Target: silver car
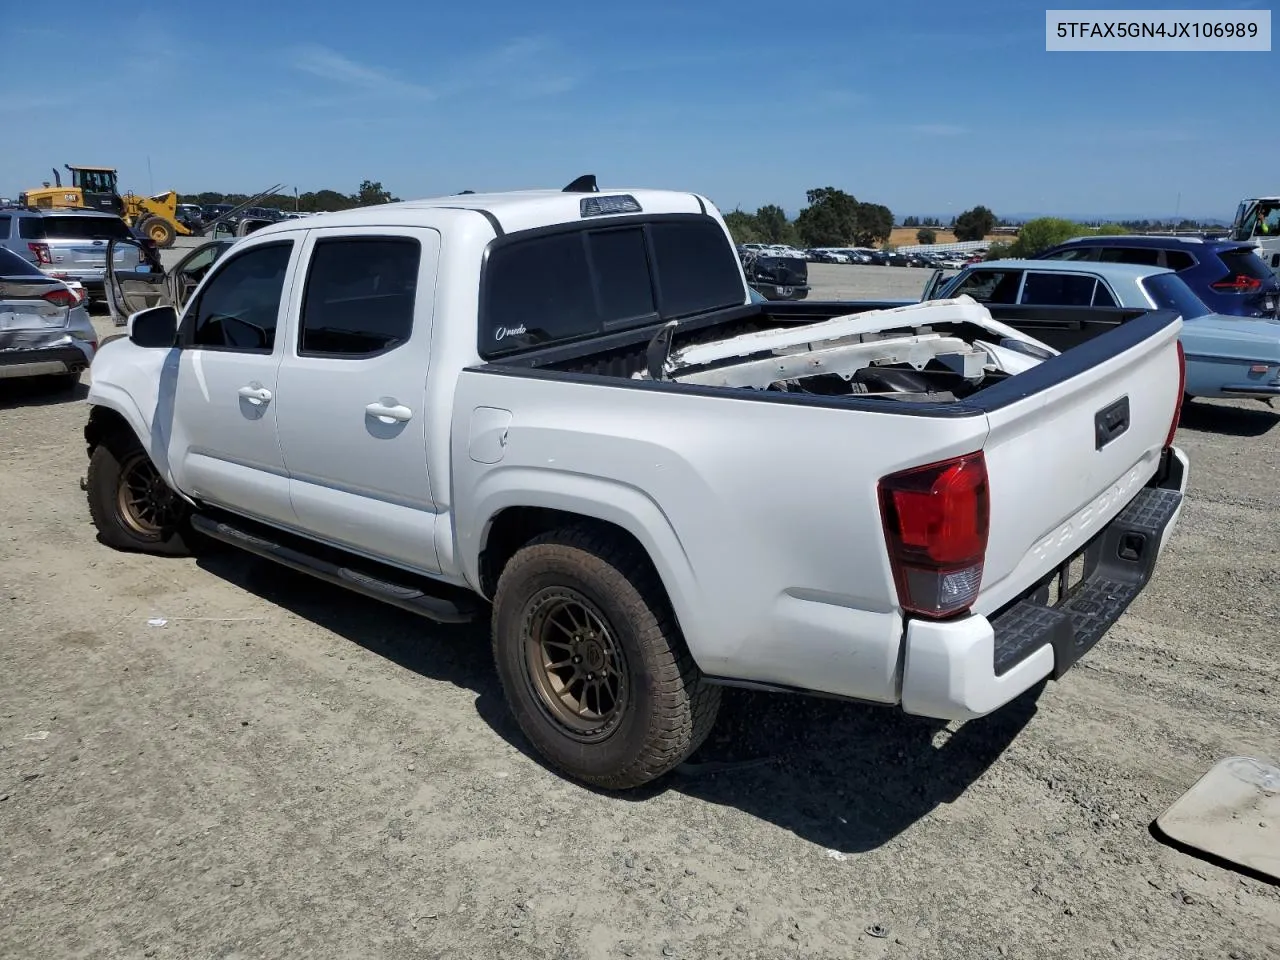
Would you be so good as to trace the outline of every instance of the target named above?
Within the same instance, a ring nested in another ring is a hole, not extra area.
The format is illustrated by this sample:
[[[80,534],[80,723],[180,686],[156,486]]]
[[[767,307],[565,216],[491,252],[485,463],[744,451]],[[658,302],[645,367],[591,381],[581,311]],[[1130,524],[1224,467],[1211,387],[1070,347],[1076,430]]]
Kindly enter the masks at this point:
[[[134,235],[122,219],[112,214],[82,209],[0,208],[0,245],[54,277],[78,281],[93,300],[104,300],[104,280],[106,251],[109,240],[130,238]]]
[[[35,376],[54,376],[68,386],[78,382],[81,372],[89,366],[98,347],[98,337],[80,297],[65,283],[46,274],[8,249],[0,248],[0,379]]]

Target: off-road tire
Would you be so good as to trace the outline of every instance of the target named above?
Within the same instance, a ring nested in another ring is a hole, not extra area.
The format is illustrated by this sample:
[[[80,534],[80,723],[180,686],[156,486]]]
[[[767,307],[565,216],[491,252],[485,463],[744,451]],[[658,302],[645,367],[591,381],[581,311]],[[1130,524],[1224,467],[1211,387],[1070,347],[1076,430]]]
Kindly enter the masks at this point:
[[[162,217],[152,215],[143,220],[139,227],[141,233],[155,242],[156,246],[161,249],[166,249],[172,247],[176,239],[177,234],[174,225]]]
[[[91,516],[103,543],[117,550],[175,556],[188,554],[188,510],[181,500],[174,519],[150,531],[139,529],[140,523],[130,521],[121,502],[121,487],[126,481],[128,471],[149,466],[154,470],[141,445],[133,435],[120,431],[108,435],[94,449],[90,457],[86,480],[87,498]]]
[[[700,745],[712,729],[720,702],[720,688],[706,683],[689,653],[660,580],[644,553],[615,533],[584,523],[541,535],[519,550],[503,569],[495,593],[492,622],[494,656],[506,699],[523,733],[547,762],[573,779],[604,789],[628,789],[648,783],[674,768]],[[625,661],[626,695],[610,733],[592,743],[573,736],[542,698],[526,653],[540,598],[555,590],[570,591],[588,601],[598,613]]]

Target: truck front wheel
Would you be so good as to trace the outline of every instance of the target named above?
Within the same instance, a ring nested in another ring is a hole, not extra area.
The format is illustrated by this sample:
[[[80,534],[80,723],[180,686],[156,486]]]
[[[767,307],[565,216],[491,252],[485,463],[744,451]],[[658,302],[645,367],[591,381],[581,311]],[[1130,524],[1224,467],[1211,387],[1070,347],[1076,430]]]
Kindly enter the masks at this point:
[[[85,484],[91,516],[103,543],[116,549],[170,555],[182,555],[188,552],[184,537],[188,516],[188,505],[170,489],[135,437],[118,432],[107,436],[94,449],[91,455]]]
[[[720,701],[720,689],[705,682],[688,651],[660,581],[642,552],[616,535],[584,524],[547,533],[519,550],[502,572],[495,595],[493,618],[494,655],[505,694],[523,733],[550,764],[575,779],[604,789],[636,788],[666,773],[696,749],[711,730]]]

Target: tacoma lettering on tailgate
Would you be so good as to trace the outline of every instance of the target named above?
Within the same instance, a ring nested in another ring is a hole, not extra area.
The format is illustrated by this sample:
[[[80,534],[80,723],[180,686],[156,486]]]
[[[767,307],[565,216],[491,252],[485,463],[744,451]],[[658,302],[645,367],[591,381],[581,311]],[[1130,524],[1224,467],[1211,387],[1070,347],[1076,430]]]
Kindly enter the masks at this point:
[[[1060,527],[1033,546],[1031,553],[1037,562],[1062,555],[1064,547],[1075,546],[1066,553],[1073,553],[1121,506],[1134,496],[1143,481],[1142,464],[1134,466],[1128,473]]]

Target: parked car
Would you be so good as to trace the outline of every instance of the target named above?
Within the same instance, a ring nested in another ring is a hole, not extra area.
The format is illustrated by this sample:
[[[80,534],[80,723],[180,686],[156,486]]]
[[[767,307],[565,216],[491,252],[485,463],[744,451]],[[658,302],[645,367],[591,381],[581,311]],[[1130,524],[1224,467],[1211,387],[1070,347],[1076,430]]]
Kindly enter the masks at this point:
[[[1280,309],[1280,281],[1258,255],[1253,244],[1226,240],[1211,241],[1196,237],[1150,236],[1078,237],[1042,252],[1036,259],[1128,263],[1164,267],[1175,270],[1205,305],[1218,314],[1252,317],[1274,317]]]
[[[968,296],[989,306],[1000,320],[998,305],[1081,308],[1122,308],[1133,311],[1171,310],[1184,319],[1180,338],[1186,361],[1184,393],[1189,397],[1269,399],[1280,395],[1280,320],[1213,314],[1182,279],[1182,275],[1168,268],[1075,260],[997,260],[969,267],[951,279],[926,290],[925,299]],[[1121,310],[1086,325],[1069,310],[1047,320],[1008,320],[1010,325],[1058,348],[1073,346],[1102,327],[1121,323],[1129,318]]]
[[[37,376],[47,376],[66,386],[78,382],[82,371],[89,366],[98,347],[98,338],[84,305],[83,298],[62,281],[47,274],[9,249],[0,248],[0,379]]]
[[[552,767],[594,786],[623,789],[650,781],[681,762],[711,730],[723,683],[829,693],[950,720],[987,714],[1070,666],[1094,644],[1146,583],[1180,511],[1188,461],[1170,443],[1179,405],[1176,315],[1152,311],[1058,358],[1032,338],[996,324],[979,304],[915,304],[889,311],[856,304],[754,303],[721,215],[706,198],[682,192],[584,190],[582,177],[567,190],[443,197],[276,224],[240,240],[214,263],[182,310],[160,305],[131,314],[128,336],[105,344],[95,361],[87,425],[89,510],[105,544],[124,549],[177,554],[191,530],[436,620],[490,622],[499,678],[518,727]],[[1086,554],[1097,562],[1058,599],[1050,593]]]
[[[137,241],[112,241],[109,255],[113,268],[108,275],[108,304],[115,326],[126,326],[129,313],[161,304],[183,307],[204,276],[224,253],[234,245],[236,238],[222,238],[207,242],[189,251],[171,269],[165,270],[155,250]]]
[[[790,257],[767,254],[747,256],[742,265],[748,284],[769,300],[804,300],[810,292],[808,278],[808,261],[803,257]]]
[[[104,296],[104,270],[107,245],[110,240],[131,237],[131,231],[120,217],[104,212],[84,210],[22,208],[0,212],[0,247],[6,248],[57,279],[74,280],[81,284],[92,300],[101,300]]]

